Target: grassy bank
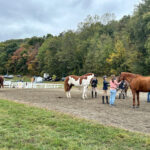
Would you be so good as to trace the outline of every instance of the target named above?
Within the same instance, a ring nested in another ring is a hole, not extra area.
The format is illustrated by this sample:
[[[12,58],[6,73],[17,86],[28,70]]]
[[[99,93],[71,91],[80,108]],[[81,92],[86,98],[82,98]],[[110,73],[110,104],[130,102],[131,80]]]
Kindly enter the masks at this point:
[[[4,100],[0,100],[0,149],[5,150],[50,150],[146,150],[150,150],[150,136],[145,136],[147,135],[135,133],[111,127],[107,127],[87,121],[75,118],[65,115],[46,110],[28,106]]]

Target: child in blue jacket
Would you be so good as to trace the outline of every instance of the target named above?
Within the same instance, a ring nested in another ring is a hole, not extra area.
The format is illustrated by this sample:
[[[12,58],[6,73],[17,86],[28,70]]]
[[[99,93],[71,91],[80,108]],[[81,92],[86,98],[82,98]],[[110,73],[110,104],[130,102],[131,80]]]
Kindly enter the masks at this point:
[[[109,84],[109,82],[107,80],[107,76],[104,76],[103,79],[103,90],[102,103],[105,104],[105,96],[106,98],[106,103],[109,104],[107,92]]]

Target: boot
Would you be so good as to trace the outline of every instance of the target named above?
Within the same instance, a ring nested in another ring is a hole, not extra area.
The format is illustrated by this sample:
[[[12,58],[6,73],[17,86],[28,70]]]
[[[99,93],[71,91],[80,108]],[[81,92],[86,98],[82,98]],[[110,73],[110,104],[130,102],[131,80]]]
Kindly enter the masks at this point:
[[[102,103],[105,104],[104,100],[104,96],[102,96]]]
[[[97,98],[97,92],[95,92],[95,98]]]
[[[92,99],[93,97],[93,90],[92,92]]]
[[[107,104],[109,104],[108,97],[109,96],[106,96],[106,100]]]

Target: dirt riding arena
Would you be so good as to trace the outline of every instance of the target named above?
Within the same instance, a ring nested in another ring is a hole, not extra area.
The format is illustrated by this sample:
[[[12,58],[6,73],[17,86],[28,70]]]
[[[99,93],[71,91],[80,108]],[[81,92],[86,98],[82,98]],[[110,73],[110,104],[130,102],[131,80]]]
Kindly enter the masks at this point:
[[[81,99],[81,95],[82,91],[74,88],[71,92],[72,96],[72,98],[71,99],[67,99],[63,89],[1,89],[0,92],[0,98],[18,101],[22,103],[27,103],[36,106],[46,108],[51,110],[55,110],[60,112],[72,114],[72,115],[91,120],[93,120],[102,124],[110,125],[134,131],[147,133],[150,134],[150,103],[147,103],[146,100],[147,93],[141,93],[140,96],[140,100],[141,104],[140,108],[134,108],[136,109],[131,108],[132,104],[132,99],[130,91],[128,94],[129,95],[127,99],[126,100],[122,99],[123,100],[116,99],[116,106],[110,107],[110,106],[106,104],[102,104],[101,95],[102,90],[101,92],[99,89],[98,98],[96,99],[92,99],[90,93],[90,88],[88,91],[88,99],[84,100]]]

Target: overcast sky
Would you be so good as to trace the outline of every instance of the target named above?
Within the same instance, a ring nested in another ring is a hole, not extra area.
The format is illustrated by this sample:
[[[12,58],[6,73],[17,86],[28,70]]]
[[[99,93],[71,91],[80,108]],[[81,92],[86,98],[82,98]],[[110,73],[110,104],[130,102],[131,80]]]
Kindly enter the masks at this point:
[[[124,15],[132,14],[136,5],[138,5],[141,0],[0,0],[0,31],[1,29],[0,37],[0,41],[2,41],[10,39],[14,39],[30,37],[35,36],[42,36],[48,33],[55,35],[57,35],[62,32],[70,29],[75,30],[78,24],[83,21],[88,15],[92,15],[92,16],[96,15],[101,16],[105,13],[115,13],[116,19],[120,19]]]

